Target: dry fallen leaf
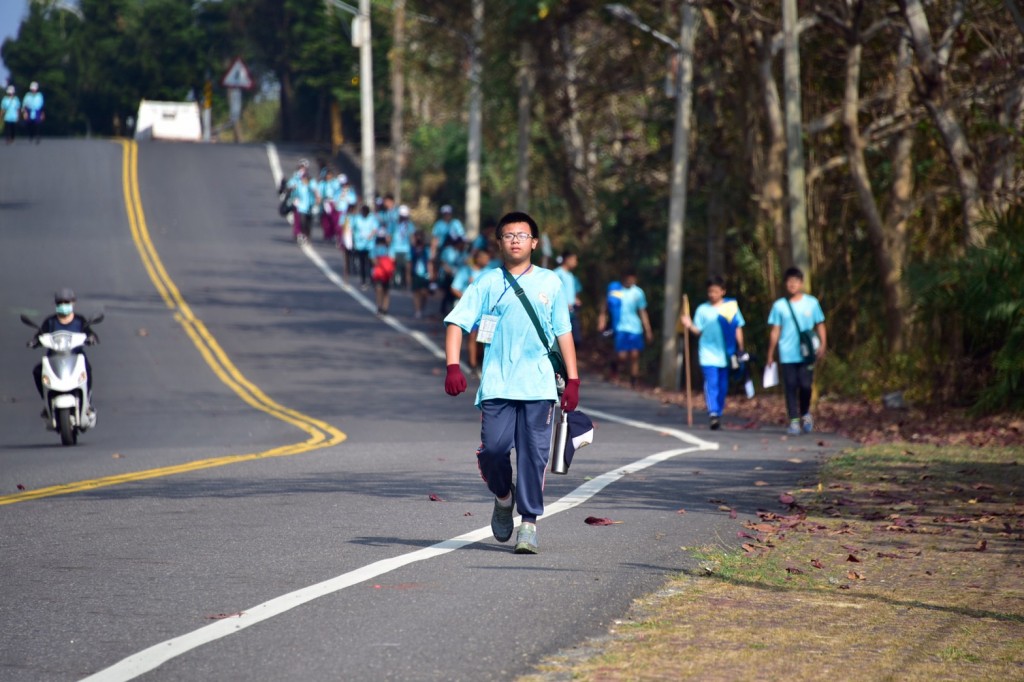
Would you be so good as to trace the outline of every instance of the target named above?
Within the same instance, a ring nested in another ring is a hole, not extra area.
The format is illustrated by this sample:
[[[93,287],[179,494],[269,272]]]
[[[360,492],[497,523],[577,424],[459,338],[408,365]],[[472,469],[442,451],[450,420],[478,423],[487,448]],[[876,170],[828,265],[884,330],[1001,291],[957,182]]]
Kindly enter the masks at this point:
[[[604,526],[619,524],[624,523],[621,521],[615,521],[608,518],[588,516],[585,520],[585,523],[589,525]]]
[[[732,511],[731,507],[724,505],[720,505],[718,508],[719,511],[726,511],[724,512]]]
[[[863,580],[865,579],[862,575],[855,571],[849,570],[847,575],[848,579],[853,580]]]
[[[983,539],[978,541],[978,542],[975,546],[975,551],[981,552],[986,551],[987,547],[987,540]]]
[[[795,567],[790,566],[792,567],[786,567],[786,572],[790,574],[803,574],[804,572],[803,570]]]
[[[117,459],[123,458],[125,456],[120,453],[113,453],[112,456],[112,458]]]
[[[780,503],[786,505],[793,505],[796,499],[791,495],[787,493],[781,493],[778,499]]]
[[[729,510],[729,515],[731,519],[735,519],[738,517],[738,513],[733,509]]]
[[[815,559],[814,559],[810,562],[813,567],[820,569],[824,569],[824,565],[819,560]]]
[[[754,486],[761,487],[768,486],[769,484],[768,482],[761,480],[759,480],[754,482]]]
[[[686,514],[686,510],[682,508],[681,507],[678,511],[677,509],[677,514],[683,515]]]
[[[859,563],[861,560],[854,555],[853,554],[849,554],[846,560],[848,562]]]
[[[19,483],[17,486],[16,486],[18,490],[22,491],[26,490],[25,486],[24,485]]]
[[[429,496],[430,501],[441,501],[443,502],[444,500],[436,494],[432,493]]]

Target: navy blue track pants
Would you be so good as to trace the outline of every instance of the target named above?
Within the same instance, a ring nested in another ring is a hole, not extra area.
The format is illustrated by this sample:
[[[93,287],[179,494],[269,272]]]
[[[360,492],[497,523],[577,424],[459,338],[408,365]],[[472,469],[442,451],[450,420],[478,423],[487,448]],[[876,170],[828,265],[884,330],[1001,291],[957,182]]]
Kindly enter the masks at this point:
[[[517,493],[516,505],[524,520],[533,521],[544,512],[543,485],[550,451],[553,407],[554,401],[522,401],[495,399],[482,401],[481,446],[477,453],[480,472],[490,491],[497,497],[503,497],[509,493],[513,479],[511,460],[511,448],[516,449]]]

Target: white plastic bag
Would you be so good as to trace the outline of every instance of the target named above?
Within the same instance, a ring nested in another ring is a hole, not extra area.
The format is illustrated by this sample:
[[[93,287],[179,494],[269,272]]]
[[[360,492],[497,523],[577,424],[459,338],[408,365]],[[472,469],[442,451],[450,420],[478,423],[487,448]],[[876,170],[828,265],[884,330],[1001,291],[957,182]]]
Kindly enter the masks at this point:
[[[779,385],[779,368],[777,363],[773,362],[765,366],[763,374],[763,387],[766,389]]]

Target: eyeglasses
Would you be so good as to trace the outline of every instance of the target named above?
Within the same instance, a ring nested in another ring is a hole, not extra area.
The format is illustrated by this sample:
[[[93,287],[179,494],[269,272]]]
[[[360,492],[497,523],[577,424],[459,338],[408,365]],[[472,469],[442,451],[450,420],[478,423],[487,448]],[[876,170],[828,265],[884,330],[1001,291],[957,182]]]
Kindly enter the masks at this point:
[[[507,242],[518,241],[524,241],[528,239],[532,239],[533,237],[531,233],[521,232],[516,233],[505,233],[501,235],[502,240]]]

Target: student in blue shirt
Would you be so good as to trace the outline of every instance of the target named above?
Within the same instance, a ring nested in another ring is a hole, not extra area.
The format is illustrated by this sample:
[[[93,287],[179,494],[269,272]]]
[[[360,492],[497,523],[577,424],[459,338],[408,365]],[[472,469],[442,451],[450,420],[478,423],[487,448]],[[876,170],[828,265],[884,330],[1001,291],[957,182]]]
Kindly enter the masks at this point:
[[[415,226],[411,220],[409,207],[403,204],[397,208],[397,220],[391,225],[391,254],[395,263],[396,284],[407,289],[411,287],[412,267],[410,258],[412,234],[415,230]]]
[[[29,92],[25,95],[22,101],[22,112],[26,127],[29,140],[34,140],[38,145],[40,141],[40,127],[45,116],[43,109],[44,105],[44,99],[43,95],[39,90],[39,84],[34,81],[30,83]]]
[[[3,115],[5,138],[8,145],[14,142],[16,130],[21,109],[21,103],[19,99],[16,95],[16,91],[14,85],[9,85],[6,89],[6,94],[0,101],[0,111]]]
[[[413,234],[410,252],[410,262],[412,274],[412,292],[414,308],[414,317],[418,319],[422,318],[427,299],[430,294],[434,278],[433,272],[433,264],[430,258],[430,249],[423,230],[416,230]]]
[[[439,254],[446,244],[457,238],[465,239],[465,230],[461,222],[457,219],[453,217],[453,208],[449,205],[443,205],[440,210],[440,217],[435,223],[432,229],[431,252],[433,260],[439,258]]]
[[[582,284],[572,271],[578,266],[578,256],[572,251],[566,250],[561,254],[560,265],[554,271],[562,283],[565,299],[568,303],[574,343],[579,347],[582,341],[582,337],[578,315],[578,310],[581,303],[579,295],[582,291]]]
[[[303,244],[307,243],[310,237],[311,231],[313,209],[319,199],[318,194],[308,174],[303,174],[298,183],[292,191],[292,201],[294,206],[293,235],[298,243]]]
[[[638,381],[640,352],[645,348],[645,340],[648,344],[654,339],[647,310],[647,303],[645,293],[637,284],[636,272],[628,269],[623,275],[621,288],[611,293],[609,298],[614,296],[618,310],[618,318],[614,326],[615,334],[615,349],[620,366],[629,366],[631,386],[635,387]],[[607,299],[599,316],[599,328],[606,328],[610,306]]]
[[[784,274],[784,282],[787,295],[773,303],[768,320],[770,327],[769,346],[767,356],[768,365],[773,364],[777,347],[779,352],[780,372],[786,399],[787,415],[790,422],[786,433],[794,435],[813,432],[813,420],[809,410],[812,391],[814,362],[825,357],[827,343],[825,319],[819,300],[803,291],[804,275],[799,268],[791,267]],[[802,353],[800,333],[813,331],[816,336],[816,348],[811,348],[807,357]]]
[[[340,215],[339,208],[341,193],[341,184],[332,167],[327,166],[324,173],[324,177],[318,184],[318,189],[321,204],[320,219],[324,241],[334,241],[338,236],[339,219]]]
[[[497,225],[496,232],[504,268],[485,270],[467,289],[445,321],[447,371],[444,390],[453,397],[465,391],[468,385],[459,365],[464,334],[480,324],[479,340],[489,346],[484,356],[481,381],[475,403],[482,413],[481,443],[477,456],[480,473],[495,498],[491,521],[492,532],[499,543],[509,541],[514,530],[513,509],[517,504],[522,520],[514,549],[515,553],[538,553],[536,520],[544,512],[543,487],[551,440],[553,410],[558,394],[547,346],[555,342],[563,355],[568,375],[560,405],[566,413],[576,409],[579,399],[579,381],[567,305],[563,297],[561,283],[551,271],[533,265],[530,259],[539,242],[539,229],[532,217],[520,211],[506,214]],[[506,279],[506,272],[515,279],[538,316],[547,338],[543,343],[522,302]],[[511,448],[515,447],[517,480],[512,481]]]
[[[730,358],[744,349],[743,329],[745,321],[735,299],[727,298],[724,279],[719,276],[712,276],[707,283],[708,301],[698,306],[692,318],[684,313],[679,319],[683,326],[699,337],[698,350],[698,359],[704,378],[704,394],[709,414],[710,430],[720,429],[720,418],[724,411],[729,379]]]
[[[352,223],[353,242],[356,262],[360,271],[361,285],[363,289],[367,289],[367,281],[370,277],[370,253],[379,224],[376,215],[371,214],[369,206],[364,204],[360,209],[360,213],[353,218]]]

